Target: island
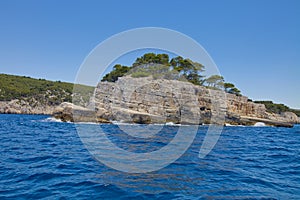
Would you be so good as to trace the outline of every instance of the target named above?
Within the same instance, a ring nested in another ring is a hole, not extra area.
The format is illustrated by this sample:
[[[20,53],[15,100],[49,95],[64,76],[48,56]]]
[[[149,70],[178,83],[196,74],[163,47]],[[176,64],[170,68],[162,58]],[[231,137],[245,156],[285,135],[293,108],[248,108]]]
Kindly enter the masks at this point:
[[[180,56],[170,59],[167,54],[161,54],[147,53],[139,58],[130,66],[115,65],[112,71],[105,75],[99,83],[96,88],[57,81],[55,82],[42,79],[33,79],[29,77],[24,77],[0,74],[1,81],[0,92],[0,113],[35,114],[47,114],[63,121],[82,122],[111,123],[115,121],[127,123],[152,124],[163,124],[167,123],[178,124],[194,124],[245,125],[250,126],[260,123],[271,126],[282,127],[290,127],[299,122],[299,111],[291,109],[282,104],[276,104],[271,101],[253,101],[241,94],[240,90],[236,88],[234,84],[226,82],[222,76],[216,74],[206,78],[202,73],[206,68],[201,64]]]

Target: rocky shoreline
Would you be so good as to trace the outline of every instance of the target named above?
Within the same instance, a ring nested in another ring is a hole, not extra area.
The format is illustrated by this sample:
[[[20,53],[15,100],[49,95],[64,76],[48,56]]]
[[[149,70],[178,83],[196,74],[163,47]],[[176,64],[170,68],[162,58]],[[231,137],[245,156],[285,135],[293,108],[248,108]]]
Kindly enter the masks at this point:
[[[30,102],[26,100],[14,99],[15,100],[7,101],[0,101],[0,113],[3,114],[27,114],[46,115],[52,115],[57,106],[54,105],[52,106],[45,104],[43,104],[37,101],[33,102]]]
[[[226,93],[222,91],[209,89],[186,82],[171,80],[160,79],[154,80],[148,77],[142,78],[120,77],[117,82],[100,82],[95,89],[94,97],[90,98],[90,102],[84,107],[67,102],[57,105],[44,104],[36,100],[16,99],[9,101],[0,101],[0,113],[9,114],[43,114],[52,116],[63,121],[82,122],[110,123],[114,121],[129,123],[149,124],[153,123],[164,124],[170,122],[176,124],[216,124],[223,125],[227,124],[236,125],[247,125],[251,126],[259,122],[263,123],[270,126],[283,127],[293,127],[293,125],[300,122],[299,118],[293,112],[287,112],[280,114],[271,113],[267,112],[265,105],[252,102],[246,97]]]
[[[253,125],[260,122],[270,126],[283,127],[293,127],[294,123],[299,123],[299,118],[293,112],[287,112],[280,114],[268,113],[264,105],[251,102],[247,97],[226,93],[222,91],[209,89],[186,82],[171,80],[164,80],[160,79],[154,80],[151,78],[140,78],[122,77],[116,82],[100,82],[96,88],[94,96],[87,107],[83,107],[69,103],[63,103],[53,111],[53,116],[64,121],[109,123],[112,121],[117,121],[129,123],[135,123],[146,124],[157,123],[162,124],[170,122],[177,124],[216,124],[223,125],[227,124],[236,125]]]

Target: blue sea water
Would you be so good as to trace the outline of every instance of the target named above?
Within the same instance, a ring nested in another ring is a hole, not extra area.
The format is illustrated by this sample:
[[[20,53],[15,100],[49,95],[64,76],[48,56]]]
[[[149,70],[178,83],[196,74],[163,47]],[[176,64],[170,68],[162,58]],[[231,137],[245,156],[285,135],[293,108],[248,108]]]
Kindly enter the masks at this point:
[[[201,126],[193,143],[183,156],[174,163],[158,171],[142,174],[125,173],[110,168],[95,160],[85,147],[77,134],[74,124],[49,121],[48,116],[36,115],[0,115],[0,199],[300,199],[300,125],[290,129],[286,128],[260,127],[225,127],[219,140],[214,149],[204,159],[200,159],[198,155],[201,144],[207,130],[207,126]],[[140,138],[138,142],[131,136],[127,136],[115,125],[101,125],[107,132],[108,137],[112,139],[120,148],[138,152],[154,151],[166,145],[174,136],[178,127],[167,126],[162,129],[161,133],[143,143]]]

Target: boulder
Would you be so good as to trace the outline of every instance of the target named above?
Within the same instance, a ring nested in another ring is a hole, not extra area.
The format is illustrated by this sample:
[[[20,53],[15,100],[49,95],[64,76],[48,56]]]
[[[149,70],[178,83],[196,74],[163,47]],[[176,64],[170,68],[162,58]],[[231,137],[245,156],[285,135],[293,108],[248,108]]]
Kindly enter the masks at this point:
[[[79,106],[73,104],[71,103],[65,102],[56,107],[56,108],[52,114],[54,118],[60,119],[65,122],[69,121],[72,122],[92,122],[107,123],[111,123],[107,120],[97,116],[95,111],[90,109],[89,109]]]

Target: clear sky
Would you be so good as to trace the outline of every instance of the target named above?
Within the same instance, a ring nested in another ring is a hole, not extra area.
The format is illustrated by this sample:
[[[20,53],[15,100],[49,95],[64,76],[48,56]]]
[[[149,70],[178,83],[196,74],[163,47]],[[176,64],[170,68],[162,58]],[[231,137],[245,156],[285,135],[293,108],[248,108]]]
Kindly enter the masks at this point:
[[[91,50],[102,41],[115,34],[129,29],[143,27],[162,27],[172,29],[183,33],[193,38],[205,48],[217,65],[221,73],[227,81],[235,83],[244,95],[256,100],[272,100],[279,103],[285,103],[294,108],[300,108],[300,1],[286,0],[242,0],[172,1],[153,0],[149,1],[117,1],[113,0],[101,1],[61,0],[26,1],[16,0],[0,0],[0,73],[5,73],[73,82],[80,65]]]

